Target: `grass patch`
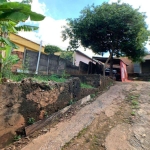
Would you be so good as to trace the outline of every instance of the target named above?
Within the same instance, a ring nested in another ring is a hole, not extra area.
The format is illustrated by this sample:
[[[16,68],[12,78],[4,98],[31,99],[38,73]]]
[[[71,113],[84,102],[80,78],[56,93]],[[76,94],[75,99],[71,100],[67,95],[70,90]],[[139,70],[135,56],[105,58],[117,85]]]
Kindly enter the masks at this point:
[[[132,116],[135,116],[136,114],[133,110],[131,113]]]
[[[25,78],[26,78],[30,77],[25,74],[19,73],[21,74],[12,74],[9,78],[13,81],[18,82],[24,79]]]
[[[93,98],[97,95],[95,94],[91,94],[90,97]]]
[[[21,139],[21,135],[15,135],[14,137],[14,141],[19,141]]]
[[[65,82],[67,80],[65,79],[66,78],[60,77],[57,75],[51,75],[50,78],[50,80],[57,82]]]
[[[134,100],[131,101],[131,102],[133,106],[137,106],[139,104],[138,101]]]
[[[81,88],[94,88],[94,87],[90,85],[85,83],[81,83]]]
[[[58,75],[54,74],[50,76],[46,76],[38,75],[31,76],[27,74],[23,74],[21,73],[19,74],[12,74],[9,78],[13,81],[18,82],[26,78],[30,78],[29,77],[33,79],[34,81],[41,82],[47,82],[51,80],[51,81],[60,82],[65,82],[66,80],[67,79]]]
[[[86,133],[87,129],[87,127],[86,127],[80,131],[77,136],[77,138],[79,138]]]

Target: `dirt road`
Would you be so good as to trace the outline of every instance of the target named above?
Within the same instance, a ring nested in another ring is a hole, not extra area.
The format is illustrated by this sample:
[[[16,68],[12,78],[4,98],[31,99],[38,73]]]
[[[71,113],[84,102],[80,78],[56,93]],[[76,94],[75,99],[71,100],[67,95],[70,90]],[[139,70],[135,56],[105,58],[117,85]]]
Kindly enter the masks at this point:
[[[118,82],[113,86],[106,92],[98,97],[95,101],[79,110],[71,119],[60,122],[53,128],[45,134],[35,139],[22,149],[23,150],[71,150],[133,150],[150,150],[150,82],[134,82],[120,83]]]

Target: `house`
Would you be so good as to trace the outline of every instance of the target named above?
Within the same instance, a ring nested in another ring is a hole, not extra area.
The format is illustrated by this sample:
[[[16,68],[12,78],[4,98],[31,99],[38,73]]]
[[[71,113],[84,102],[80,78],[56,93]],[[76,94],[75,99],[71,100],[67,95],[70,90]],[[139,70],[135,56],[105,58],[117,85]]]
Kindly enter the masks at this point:
[[[117,80],[126,81],[128,80],[127,66],[128,66],[125,62],[118,58],[113,58],[113,69],[115,72],[116,70],[115,75],[117,79]],[[93,57],[93,59],[98,60],[100,62],[105,63],[107,61],[108,57]],[[110,61],[109,59],[107,67],[109,67]],[[106,74],[106,69],[105,72]]]
[[[131,61],[131,60],[126,57],[120,57],[121,61],[122,59],[127,65],[128,63],[127,70],[128,74],[150,74],[150,54],[146,55],[143,59],[143,62],[139,63],[135,63]]]
[[[39,51],[39,49],[40,43],[37,43],[23,37],[19,35],[15,34],[10,34],[10,36],[9,37],[12,42],[16,44],[19,48],[13,51],[17,51],[24,52],[25,50],[26,49],[34,51]],[[44,52],[44,46],[42,46],[41,52]]]
[[[21,69],[23,64],[24,58],[26,51],[27,50],[33,51],[34,52],[38,52],[40,48],[40,44],[34,42],[23,37],[16,34],[10,34],[10,37],[9,35],[10,40],[14,43],[19,47],[18,49],[14,49],[12,52],[12,54],[14,54],[18,55],[19,59],[20,59],[19,62],[12,67],[12,71],[15,72],[18,70],[16,69]],[[44,46],[41,47],[41,52],[44,53]]]
[[[89,62],[93,62],[94,64],[97,62],[90,57],[86,55],[80,51],[79,50],[75,50],[73,56],[73,65],[78,66],[79,66],[79,65],[81,61],[86,64],[89,64]]]
[[[143,59],[143,62],[139,63],[134,63],[134,68],[133,66],[134,72],[134,73],[143,74],[150,74],[150,54],[146,55]]]
[[[126,64],[128,64],[127,69],[128,74],[133,74],[134,70],[134,63],[131,61],[133,60],[131,60],[127,57],[119,57],[119,59],[120,59]]]

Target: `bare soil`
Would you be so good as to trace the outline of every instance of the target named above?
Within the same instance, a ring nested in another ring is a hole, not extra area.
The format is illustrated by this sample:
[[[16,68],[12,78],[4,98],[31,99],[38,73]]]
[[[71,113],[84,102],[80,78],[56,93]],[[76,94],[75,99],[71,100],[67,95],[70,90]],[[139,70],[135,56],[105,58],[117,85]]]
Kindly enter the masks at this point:
[[[118,82],[107,91],[101,95],[96,98],[96,100],[86,105],[82,108],[77,108],[62,118],[52,126],[44,129],[36,133],[34,138],[30,137],[26,137],[27,144],[21,143],[25,141],[20,140],[20,149],[16,145],[12,145],[10,149],[34,150],[150,150],[150,86],[150,82],[134,81],[136,82],[128,82],[124,83]]]
[[[123,85],[124,83],[121,83],[120,86],[125,86],[130,87],[130,91],[128,88],[121,91],[119,91],[124,93],[126,97],[120,101],[116,100],[110,105],[96,118],[94,120],[90,126],[80,132],[77,137],[76,137],[67,143],[63,146],[62,150],[98,150],[150,150],[150,124],[149,119],[150,121],[150,83],[146,82],[133,82],[131,83],[125,83],[127,85]],[[137,102],[136,106],[134,102]]]

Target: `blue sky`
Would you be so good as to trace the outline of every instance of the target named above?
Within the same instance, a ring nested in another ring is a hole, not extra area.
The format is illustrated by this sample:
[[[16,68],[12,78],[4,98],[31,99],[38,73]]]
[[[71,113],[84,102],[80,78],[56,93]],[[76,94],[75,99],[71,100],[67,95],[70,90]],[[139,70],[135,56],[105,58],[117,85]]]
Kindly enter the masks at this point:
[[[74,0],[76,1],[72,0],[39,0],[39,2],[44,3],[45,3],[48,10],[47,15],[49,15],[55,19],[62,19],[71,18],[75,18],[79,16],[80,12],[85,6],[95,4],[95,5],[99,5],[103,3],[104,1],[106,2],[109,0]]]
[[[35,32],[19,32],[19,35],[36,42],[39,43],[42,39],[42,44],[45,45],[49,44],[51,45],[55,45],[59,47],[64,50],[66,50],[69,44],[69,40],[68,40],[64,42],[62,40],[62,33],[61,35],[62,30],[62,26],[66,25],[66,19],[69,18],[78,18],[82,9],[88,5],[93,5],[91,4],[100,5],[104,2],[110,2],[108,3],[116,2],[119,0],[32,0],[32,11],[34,11],[45,15],[47,17],[42,21],[37,23],[32,22],[31,24],[33,25],[37,25],[39,26],[39,30]],[[140,11],[145,12],[146,12],[147,16],[146,20],[148,25],[150,25],[150,5],[148,0],[120,0],[123,2],[128,3],[134,7],[135,8],[141,7]],[[78,49],[90,56],[92,56],[93,55],[91,51],[88,50],[85,52],[82,46]],[[150,45],[147,45],[147,46],[150,51]],[[11,0],[14,1],[22,1],[20,0]],[[26,23],[30,23],[29,19]]]

